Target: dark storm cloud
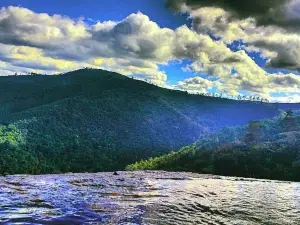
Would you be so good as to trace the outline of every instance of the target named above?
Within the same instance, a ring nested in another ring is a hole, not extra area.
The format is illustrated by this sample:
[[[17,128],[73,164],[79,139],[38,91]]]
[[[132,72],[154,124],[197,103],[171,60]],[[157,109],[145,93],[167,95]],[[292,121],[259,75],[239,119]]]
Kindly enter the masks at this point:
[[[275,9],[291,1],[292,0],[167,0],[166,6],[176,11],[180,10],[181,6],[185,4],[193,9],[196,9],[202,7],[220,7],[232,12],[236,13],[236,15],[242,17],[242,18],[262,16],[270,12],[270,10]]]
[[[300,84],[299,79],[296,79],[298,78],[294,76],[290,76],[284,75],[285,76],[272,77],[272,84],[280,86],[291,86],[295,85]]]
[[[27,45],[32,47],[36,47],[36,45],[28,41],[24,40],[20,34],[28,33],[30,34],[37,33],[38,28],[37,27],[24,24],[21,26],[18,25],[18,23],[14,17],[11,16],[0,20],[0,43],[14,45],[20,46],[25,45]]]
[[[160,43],[156,43],[152,40],[149,40],[149,38],[145,36],[140,35],[143,31],[145,24],[150,21],[145,21],[141,14],[137,15],[131,15],[124,20],[115,25],[112,29],[108,30],[92,31],[92,39],[98,42],[104,42],[108,44],[115,51],[114,54],[119,55],[129,55],[145,59],[155,59],[154,53],[157,49]],[[135,37],[140,36],[137,38]]]
[[[180,11],[182,6],[185,5],[192,9],[197,9],[201,7],[219,7],[231,12],[233,18],[242,19],[251,17],[256,19],[259,25],[270,25],[272,24],[280,26],[295,27],[299,27],[300,25],[298,16],[290,16],[290,11],[299,11],[299,2],[297,5],[297,2],[292,0],[166,0],[166,6],[171,9],[175,11]],[[291,3],[290,7],[287,6]]]
[[[290,41],[290,42],[281,40],[279,39],[278,41],[270,43],[262,40],[260,41],[253,42],[252,44],[257,47],[262,49],[266,49],[277,53],[276,57],[271,58],[267,65],[267,66],[275,68],[279,68],[294,69],[299,70],[300,68],[300,41]]]

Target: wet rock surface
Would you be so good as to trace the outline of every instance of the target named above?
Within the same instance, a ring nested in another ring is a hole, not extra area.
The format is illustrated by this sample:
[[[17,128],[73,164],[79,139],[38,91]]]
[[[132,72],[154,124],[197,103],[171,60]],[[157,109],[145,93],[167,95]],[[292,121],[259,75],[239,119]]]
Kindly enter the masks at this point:
[[[284,182],[194,174],[190,173],[174,173],[159,171],[143,171],[139,172],[117,172],[118,176],[113,173],[78,174],[28,176],[20,175],[0,177],[0,224],[90,224],[227,224],[300,224],[300,183]]]

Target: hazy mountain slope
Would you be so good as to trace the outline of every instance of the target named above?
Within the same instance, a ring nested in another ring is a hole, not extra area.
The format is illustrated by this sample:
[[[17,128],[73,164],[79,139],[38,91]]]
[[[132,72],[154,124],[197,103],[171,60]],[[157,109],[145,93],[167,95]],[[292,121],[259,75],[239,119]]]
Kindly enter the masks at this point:
[[[78,171],[97,171],[122,169],[128,164],[141,159],[172,151],[194,142],[204,135],[229,125],[239,125],[246,124],[249,120],[273,117],[279,114],[281,105],[244,102],[192,95],[183,92],[164,89],[111,72],[99,70],[87,70],[80,70],[57,76],[30,76],[0,77],[0,120],[2,124],[0,128],[1,134],[2,151],[7,151],[1,157],[6,166],[2,168],[2,173],[28,172],[33,173]],[[27,162],[21,168],[15,169],[19,159]],[[7,152],[18,154],[6,159]],[[299,105],[289,105],[295,108]],[[13,151],[8,149],[19,149]]]
[[[138,162],[132,165],[127,166],[127,170],[158,170],[181,171],[189,171],[201,173],[210,173],[229,176],[237,176],[261,178],[300,181],[300,116],[283,116],[272,119],[261,121],[252,121],[246,126],[227,128],[201,139],[192,145],[184,147],[179,151],[158,157]]]

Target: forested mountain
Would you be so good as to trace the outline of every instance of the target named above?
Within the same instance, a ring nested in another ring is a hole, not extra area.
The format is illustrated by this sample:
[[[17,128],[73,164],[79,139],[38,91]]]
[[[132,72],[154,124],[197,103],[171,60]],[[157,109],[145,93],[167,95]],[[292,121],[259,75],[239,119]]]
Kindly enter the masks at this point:
[[[90,69],[84,69],[60,75],[46,76],[37,75],[0,77],[0,173],[43,173],[76,172],[91,172],[124,169],[126,165],[142,159],[175,151],[182,147],[190,144],[202,137],[227,126],[245,125],[251,120],[275,117],[281,113],[281,109],[290,108],[300,108],[297,104],[286,105],[239,101],[194,95],[184,92],[165,89],[118,74],[106,71]]]
[[[201,139],[197,142],[178,151],[163,156],[141,161],[127,167],[128,170],[159,170],[182,171],[188,171],[202,173],[208,173],[220,175],[271,179],[300,181],[300,116],[293,116],[292,111],[288,111],[277,118],[260,121],[251,121],[247,126],[229,127],[223,129],[213,134]]]

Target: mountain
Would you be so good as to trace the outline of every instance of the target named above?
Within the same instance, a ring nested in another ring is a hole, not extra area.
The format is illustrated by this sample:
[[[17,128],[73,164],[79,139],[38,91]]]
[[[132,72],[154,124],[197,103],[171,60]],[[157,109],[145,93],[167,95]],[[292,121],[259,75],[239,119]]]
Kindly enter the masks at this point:
[[[220,175],[271,179],[300,181],[300,116],[292,116],[291,113],[286,115],[272,119],[260,121],[251,121],[247,126],[231,127],[225,128],[214,134],[208,136],[189,146],[183,148],[179,151],[170,153],[162,156],[141,161],[131,165],[127,166],[127,170],[157,170],[180,171],[187,171],[201,173],[208,173]]]
[[[116,73],[101,70],[83,69],[60,75],[40,75],[0,77],[0,173],[30,173],[91,172],[124,169],[126,165],[142,159],[157,156],[177,150],[196,141],[200,138],[228,126],[245,125],[251,120],[269,118],[279,115],[284,108],[300,108],[299,104],[270,104],[254,102],[238,101],[189,94],[185,92],[166,89],[141,81],[132,79]]]

